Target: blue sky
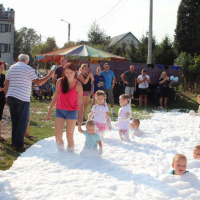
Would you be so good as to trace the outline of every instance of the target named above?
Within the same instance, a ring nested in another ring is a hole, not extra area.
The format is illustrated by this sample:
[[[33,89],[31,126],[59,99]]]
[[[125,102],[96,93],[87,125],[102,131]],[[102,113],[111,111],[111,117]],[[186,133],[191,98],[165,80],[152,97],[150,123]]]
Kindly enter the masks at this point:
[[[106,34],[112,37],[128,32],[132,32],[139,40],[148,30],[149,22],[149,0],[56,0],[58,1],[52,0],[3,0],[1,1],[6,9],[9,7],[15,9],[15,26],[17,30],[24,26],[35,29],[37,33],[42,35],[42,40],[45,41],[47,37],[55,37],[58,46],[61,47],[68,39],[68,24],[59,19],[63,19],[71,24],[71,41],[87,40],[87,34],[93,22],[97,21],[101,29],[105,31]],[[161,42],[163,38],[167,35],[173,40],[174,34],[174,30],[176,27],[177,11],[181,0],[153,0],[153,33],[157,41]]]

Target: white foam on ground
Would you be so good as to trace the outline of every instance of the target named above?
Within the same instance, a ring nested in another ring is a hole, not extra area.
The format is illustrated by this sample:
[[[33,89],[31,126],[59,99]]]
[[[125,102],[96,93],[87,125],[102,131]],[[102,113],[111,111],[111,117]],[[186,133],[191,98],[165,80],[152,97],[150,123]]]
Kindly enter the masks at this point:
[[[200,175],[199,161],[194,161],[192,157],[193,149],[195,145],[200,144],[200,130],[198,127],[200,117],[190,117],[187,113],[171,112],[154,112],[152,119],[146,120],[141,120],[141,124],[140,129],[146,133],[140,137],[134,136],[130,142],[124,142],[119,139],[118,132],[114,129],[111,133],[107,133],[102,141],[103,145],[103,156],[91,155],[85,151],[81,152],[84,145],[85,137],[75,129],[75,153],[66,152],[57,152],[54,136],[40,141],[27,150],[17,159],[9,170],[5,171],[0,171],[0,199],[3,200],[29,200],[42,199],[93,200],[134,200],[143,200],[150,199],[167,200],[171,199],[176,200],[192,199],[196,200],[200,200],[200,186],[198,178]],[[175,153],[182,153],[186,155],[188,159],[188,169],[190,172],[180,176],[167,174],[172,170],[171,165],[172,159]]]

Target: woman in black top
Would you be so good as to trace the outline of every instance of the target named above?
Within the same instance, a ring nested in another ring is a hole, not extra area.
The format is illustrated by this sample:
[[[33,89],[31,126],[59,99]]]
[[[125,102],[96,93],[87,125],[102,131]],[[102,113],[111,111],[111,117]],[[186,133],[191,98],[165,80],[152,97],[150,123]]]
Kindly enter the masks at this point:
[[[167,72],[162,72],[161,77],[160,75],[159,83],[161,90],[159,102],[160,104],[160,108],[163,108],[163,97],[164,99],[164,104],[165,108],[167,108],[167,104],[168,98],[169,86],[174,82],[172,81],[171,83],[169,77],[167,76]]]
[[[5,98],[4,89],[5,75],[2,73],[4,69],[5,63],[1,61],[0,62],[0,142],[4,142],[5,140],[5,139],[1,137],[2,120],[3,111],[5,103]]]
[[[79,70],[80,74],[79,72],[78,78],[82,84],[83,90],[83,106],[84,104],[83,111],[83,120],[86,120],[85,114],[87,109],[87,107],[89,103],[90,98],[92,90],[92,84],[94,80],[94,78],[91,72],[90,72],[87,64],[82,64]]]

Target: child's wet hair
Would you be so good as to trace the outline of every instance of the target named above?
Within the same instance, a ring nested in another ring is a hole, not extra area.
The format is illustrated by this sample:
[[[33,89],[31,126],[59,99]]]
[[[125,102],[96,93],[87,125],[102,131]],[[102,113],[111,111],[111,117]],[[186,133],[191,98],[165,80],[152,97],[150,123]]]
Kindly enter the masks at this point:
[[[187,159],[185,155],[181,154],[176,154],[175,156],[174,154],[173,161],[174,164],[175,159],[185,159],[187,162]]]
[[[125,98],[128,102],[129,103],[130,103],[130,99],[131,100],[129,95],[125,94],[122,94],[122,96],[121,94],[119,98],[121,98],[125,100]]]
[[[95,126],[95,122],[93,120],[89,120],[86,122],[86,126]]]

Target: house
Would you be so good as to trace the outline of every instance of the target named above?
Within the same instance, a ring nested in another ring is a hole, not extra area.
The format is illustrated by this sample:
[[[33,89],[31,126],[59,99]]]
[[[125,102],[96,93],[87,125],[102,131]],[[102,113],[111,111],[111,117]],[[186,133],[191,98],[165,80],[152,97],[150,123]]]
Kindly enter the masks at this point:
[[[8,64],[9,67],[12,63],[13,64],[14,43],[14,24],[15,14],[14,10],[9,8],[6,11],[5,8],[4,9],[3,4],[0,4],[0,60],[1,60]]]
[[[137,45],[141,42],[130,32],[123,34],[110,38],[110,42],[109,45],[110,47],[116,45],[119,47],[123,47],[121,46],[125,43],[127,45],[131,43],[132,42],[134,43],[137,48]]]

